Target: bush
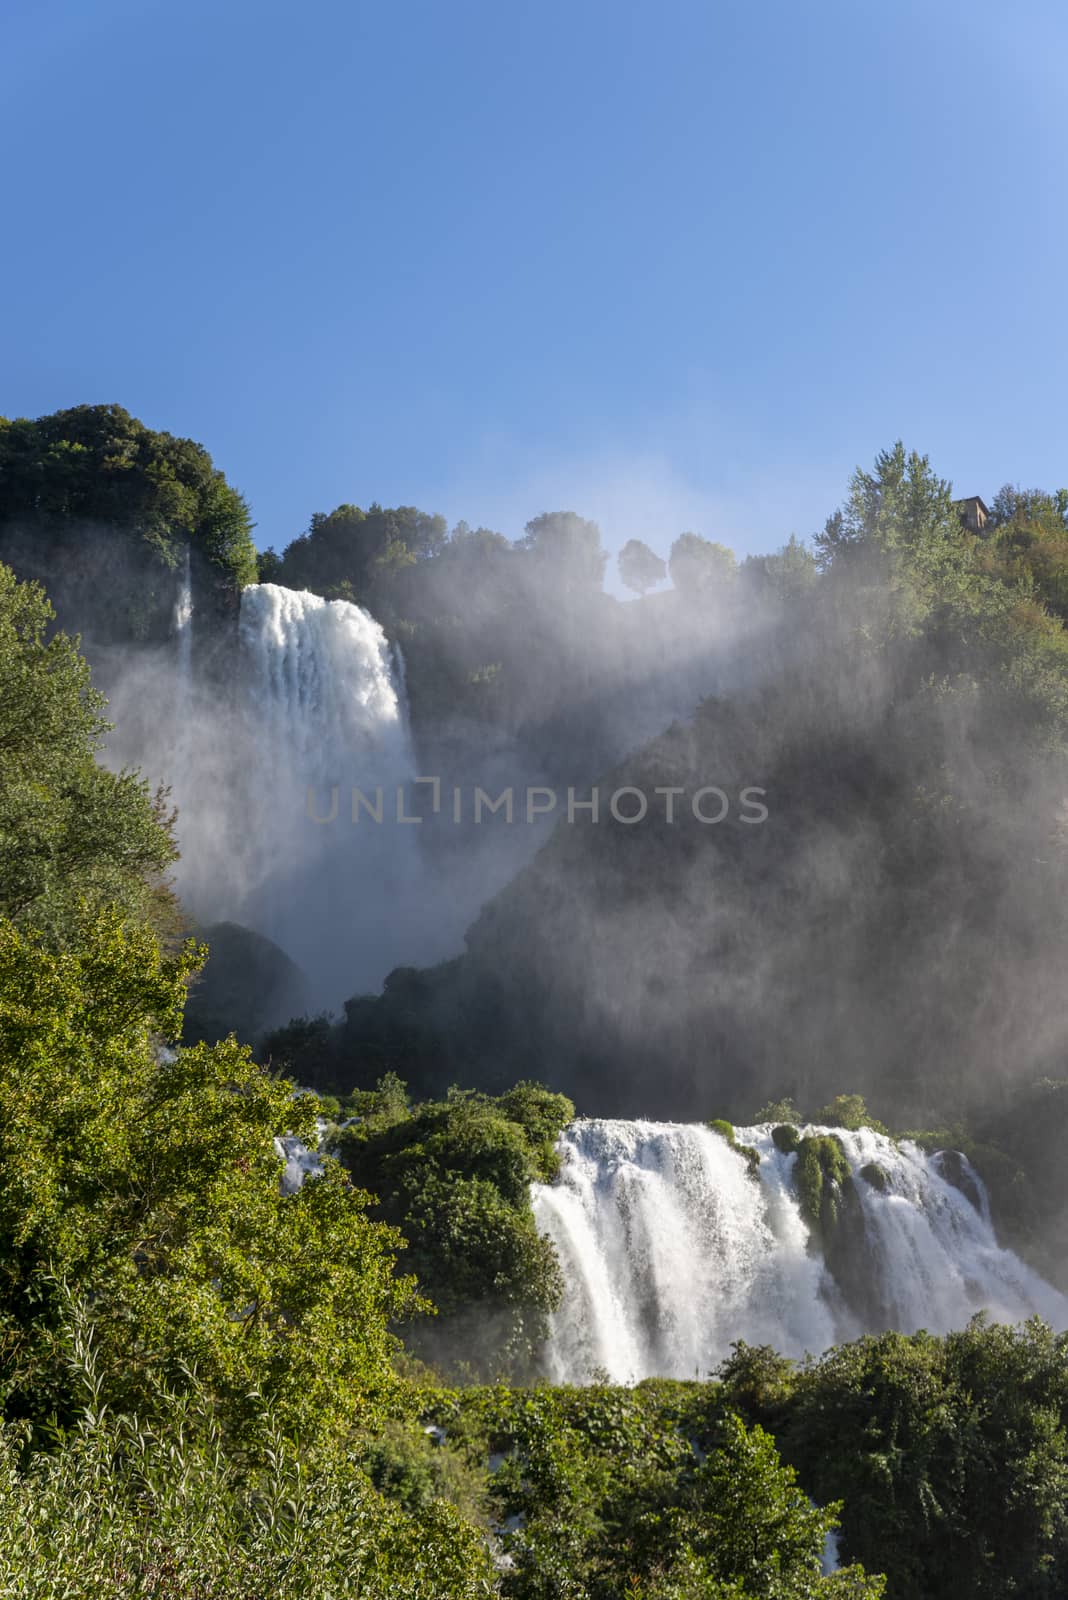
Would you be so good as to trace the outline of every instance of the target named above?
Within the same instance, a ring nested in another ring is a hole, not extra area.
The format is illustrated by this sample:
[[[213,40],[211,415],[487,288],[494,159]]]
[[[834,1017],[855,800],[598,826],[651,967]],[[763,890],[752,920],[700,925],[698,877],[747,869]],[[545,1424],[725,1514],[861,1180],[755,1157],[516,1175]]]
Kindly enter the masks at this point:
[[[420,1317],[405,1334],[414,1352],[451,1372],[486,1377],[505,1372],[530,1373],[547,1330],[547,1315],[557,1303],[563,1286],[552,1245],[537,1232],[530,1201],[530,1183],[555,1177],[557,1160],[552,1141],[575,1113],[570,1101],[535,1084],[522,1083],[498,1098],[453,1090],[446,1100],[407,1108],[400,1080],[389,1077],[373,1092],[354,1095],[349,1102],[362,1118],[337,1134],[332,1147],[359,1184],[377,1196],[376,1216],[396,1227],[410,1245],[407,1261],[440,1314],[433,1323]]]
[[[852,1132],[864,1126],[882,1134],[889,1134],[888,1128],[870,1114],[862,1096],[855,1094],[839,1094],[828,1104],[815,1113],[811,1119],[814,1124],[843,1128]]]

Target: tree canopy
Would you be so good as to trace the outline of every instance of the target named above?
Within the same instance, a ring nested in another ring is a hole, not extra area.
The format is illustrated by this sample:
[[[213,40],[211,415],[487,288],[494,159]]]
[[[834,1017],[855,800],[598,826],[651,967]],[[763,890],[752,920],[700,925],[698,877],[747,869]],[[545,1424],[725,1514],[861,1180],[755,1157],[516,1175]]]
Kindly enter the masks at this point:
[[[0,555],[24,577],[46,578],[62,618],[72,610],[103,639],[149,639],[167,633],[178,575],[188,550],[195,580],[206,600],[215,591],[235,595],[243,585],[256,580],[257,562],[248,507],[199,443],[148,428],[118,405],[80,406],[35,419],[0,420]]]
[[[38,585],[19,582],[11,570],[0,563],[0,914],[22,928],[37,928],[61,945],[79,938],[78,905],[119,906],[132,918],[150,918],[161,928],[173,920],[173,906],[164,875],[177,853],[164,796],[152,794],[136,772],[112,772],[98,763],[97,754],[105,729],[103,698],[92,686],[89,668],[69,636],[50,631],[55,614]]]
[[[641,595],[654,587],[667,576],[667,563],[642,541],[632,538],[622,547],[617,558],[620,577],[626,587]]]
[[[732,581],[736,573],[736,561],[733,553],[728,547],[692,532],[684,532],[672,544],[668,565],[671,578],[676,589],[689,596],[705,596],[719,592]]]

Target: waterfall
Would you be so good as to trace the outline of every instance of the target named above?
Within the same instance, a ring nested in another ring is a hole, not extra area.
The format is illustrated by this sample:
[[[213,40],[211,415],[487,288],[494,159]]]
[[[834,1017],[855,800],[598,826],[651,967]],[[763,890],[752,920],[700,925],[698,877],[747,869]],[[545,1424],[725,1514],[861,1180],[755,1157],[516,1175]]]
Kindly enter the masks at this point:
[[[182,573],[173,613],[173,626],[175,653],[173,766],[176,770],[188,762],[193,732],[193,609],[190,553],[188,545],[185,550]]]
[[[557,1248],[565,1283],[563,1303],[553,1318],[546,1362],[554,1382],[583,1382],[600,1373],[622,1383],[649,1376],[706,1377],[739,1338],[798,1358],[874,1327],[947,1332],[983,1309],[999,1320],[1014,1321],[1038,1312],[1059,1327],[1068,1327],[1068,1301],[996,1240],[980,1179],[968,1172],[977,1205],[943,1176],[937,1158],[873,1132],[808,1128],[805,1133],[833,1133],[840,1139],[851,1168],[863,1243],[853,1269],[862,1275],[874,1315],[859,1318],[847,1284],[836,1281],[802,1215],[792,1182],[797,1156],[777,1150],[768,1125],[736,1129],[738,1141],[758,1149],[761,1164],[755,1180],[738,1152],[705,1125],[590,1119],[571,1124],[558,1143],[561,1173],[552,1185],[534,1185],[532,1198],[538,1226]],[[877,1163],[886,1177],[882,1191],[860,1175],[867,1163]]]
[[[420,827],[397,822],[397,790],[402,787],[410,808],[415,767],[399,663],[382,628],[367,612],[353,604],[267,584],[244,589],[232,654],[223,654],[224,635],[204,628],[204,641],[215,651],[207,668],[193,652],[194,615],[187,555],[176,603],[172,644],[157,666],[139,659],[112,696],[118,731],[109,744],[109,761],[139,765],[153,781],[169,785],[181,854],[174,880],[184,907],[198,924],[237,921],[274,940],[303,969],[312,1009],[336,1008],[349,995],[374,990],[397,965],[441,959],[442,950],[430,939]],[[365,810],[353,821],[351,795],[354,786],[371,798],[382,791],[382,821],[376,824]]]
[[[179,693],[186,702],[190,697],[192,674],[192,624],[193,612],[190,552],[187,545],[184,556],[183,573],[174,610],[174,630],[177,646]]]
[[[268,584],[248,586],[241,595],[240,636],[257,723],[258,784],[277,783],[281,766],[303,786],[328,785],[341,781],[370,783],[407,780],[413,771],[390,648],[381,626],[357,605]]]
[[[384,630],[367,612],[353,604],[264,583],[242,592],[239,629],[242,682],[233,732],[241,756],[225,785],[239,799],[240,811],[229,829],[238,867],[230,915],[271,936],[299,963],[314,986],[313,1003],[334,1005],[357,990],[377,987],[395,964],[420,958],[417,931],[424,913],[418,827],[397,823],[397,789],[409,786],[416,771],[399,675]],[[351,797],[354,786],[371,799],[382,790],[382,822],[362,810],[354,821]]]

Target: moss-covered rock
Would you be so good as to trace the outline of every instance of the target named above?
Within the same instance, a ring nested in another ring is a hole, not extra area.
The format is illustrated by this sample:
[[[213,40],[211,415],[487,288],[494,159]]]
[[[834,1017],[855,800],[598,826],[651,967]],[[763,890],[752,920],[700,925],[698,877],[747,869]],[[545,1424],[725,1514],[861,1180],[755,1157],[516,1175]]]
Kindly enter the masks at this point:
[[[802,1213],[812,1228],[822,1236],[834,1229],[840,1213],[845,1186],[851,1181],[851,1171],[840,1142],[834,1135],[814,1135],[802,1139],[798,1147],[798,1159],[795,1170],[795,1180]]]
[[[771,1137],[777,1149],[784,1154],[794,1153],[799,1147],[801,1142],[801,1135],[798,1128],[791,1124],[780,1124],[772,1129]]]
[[[876,1162],[869,1162],[860,1168],[860,1174],[870,1186],[880,1192],[886,1192],[888,1185],[888,1179],[885,1169]]]

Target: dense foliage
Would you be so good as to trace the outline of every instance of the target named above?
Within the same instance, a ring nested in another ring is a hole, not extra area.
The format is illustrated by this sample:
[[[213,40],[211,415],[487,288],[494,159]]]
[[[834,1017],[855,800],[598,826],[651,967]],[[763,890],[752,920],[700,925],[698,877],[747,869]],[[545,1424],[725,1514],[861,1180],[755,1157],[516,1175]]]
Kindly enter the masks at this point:
[[[53,943],[69,943],[77,937],[79,905],[118,906],[135,919],[150,917],[161,926],[172,918],[171,906],[162,875],[177,856],[163,797],[152,796],[137,773],[108,771],[95,758],[105,729],[103,697],[92,687],[89,668],[72,641],[63,634],[49,634],[55,614],[39,587],[18,582],[10,569],[0,564],[0,918],[45,932]]]
[[[156,1424],[109,1410],[102,1398],[104,1374],[90,1336],[76,1318],[70,1325],[70,1365],[83,1406],[78,1421],[68,1429],[52,1429],[49,1447],[27,1455],[25,1429],[7,1424],[0,1438],[0,1588],[12,1600],[94,1600],[103,1595],[159,1600],[343,1600],[484,1600],[496,1591],[483,1532],[439,1495],[413,1509],[377,1492],[365,1470],[367,1452],[350,1448],[312,1455],[279,1430],[269,1412],[262,1413],[256,1430],[265,1442],[260,1459],[241,1455],[196,1391],[169,1397]]]
[[[1068,1559],[1068,1340],[1036,1320],[1016,1330],[977,1322],[942,1339],[889,1333],[848,1344],[797,1370],[768,1351],[739,1347],[723,1371],[727,1397],[748,1416],[771,1428],[809,1493],[820,1499],[843,1495],[842,1538],[844,1552],[892,1575],[892,1592],[906,1600],[951,1600],[959,1595],[1051,1597],[1064,1594]]]
[[[171,1052],[157,1042],[177,1036],[191,956],[167,960],[148,932],[125,929],[111,912],[84,923],[76,950],[54,955],[35,937],[0,922],[0,1330],[8,1359],[8,1406],[39,1418],[71,1407],[55,1337],[67,1295],[90,1300],[111,1402],[151,1415],[159,1379],[194,1366],[230,1428],[242,1429],[250,1395],[258,1391],[284,1421],[307,1437],[377,1413],[392,1388],[388,1326],[412,1301],[411,1283],[393,1275],[394,1234],[366,1217],[369,1200],[336,1165],[294,1198],[282,1197],[273,1138],[292,1130],[312,1136],[311,1112],[284,1081],[272,1079],[234,1042]]]
[[[444,1102],[407,1106],[400,1081],[386,1079],[374,1093],[354,1097],[355,1118],[337,1131],[328,1144],[360,1185],[378,1197],[374,1214],[397,1228],[409,1246],[405,1260],[439,1312],[433,1322],[415,1321],[407,1331],[406,1342],[441,1368],[481,1374],[530,1370],[546,1333],[546,1314],[556,1306],[562,1288],[555,1256],[547,1240],[538,1233],[530,1205],[530,1183],[552,1179],[558,1162],[552,1143],[575,1111],[568,1099],[531,1084],[520,1084],[498,1098],[455,1090]]]
[[[625,1595],[650,1600],[818,1600],[873,1600],[883,1592],[882,1582],[853,1569],[821,1577],[825,1533],[835,1525],[836,1509],[817,1510],[806,1497],[791,1469],[782,1467],[773,1441],[759,1426],[748,1430],[713,1385],[646,1383],[634,1390],[604,1389],[537,1391],[476,1390],[433,1398],[428,1411],[456,1448],[476,1460],[490,1460],[488,1498],[496,1525],[512,1530],[504,1537],[510,1559],[501,1592],[518,1600],[614,1600]]]
[[[0,420],[0,556],[22,576],[45,580],[62,619],[105,643],[165,638],[171,621],[180,570],[188,552],[203,611],[231,607],[242,585],[256,580],[257,563],[247,505],[198,443],[147,428],[118,405],[78,406],[34,420]]]

